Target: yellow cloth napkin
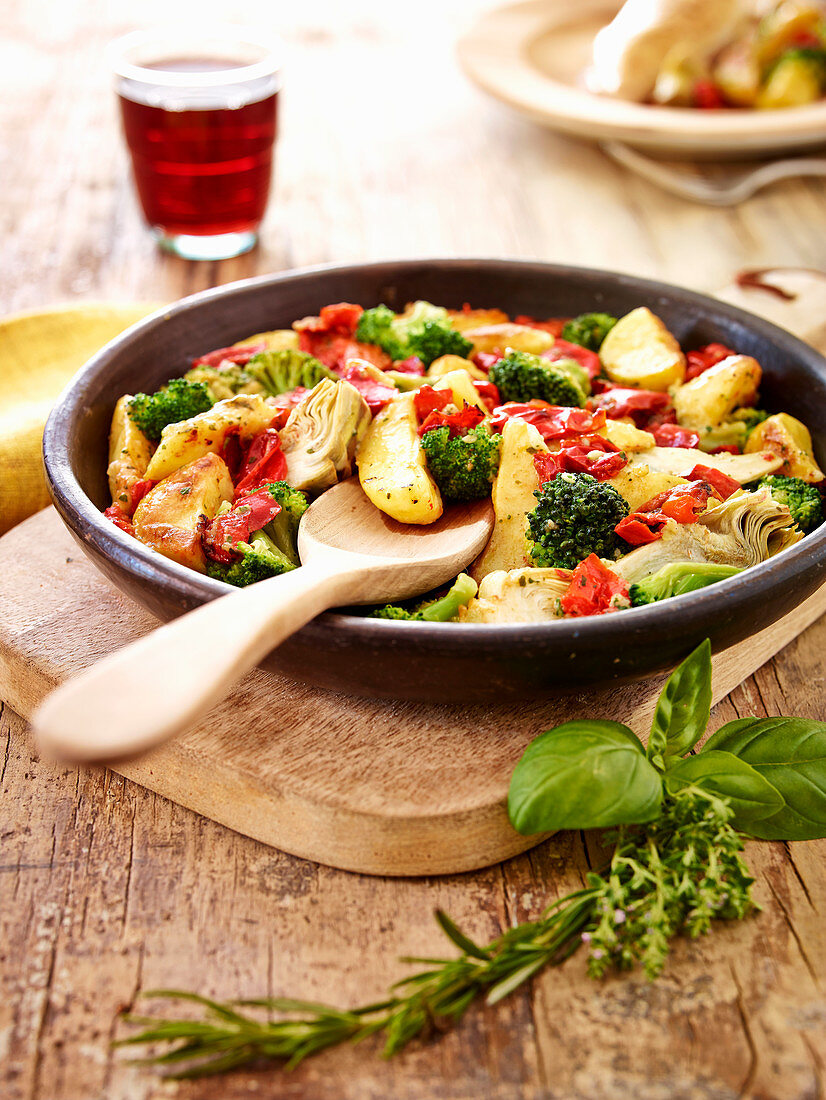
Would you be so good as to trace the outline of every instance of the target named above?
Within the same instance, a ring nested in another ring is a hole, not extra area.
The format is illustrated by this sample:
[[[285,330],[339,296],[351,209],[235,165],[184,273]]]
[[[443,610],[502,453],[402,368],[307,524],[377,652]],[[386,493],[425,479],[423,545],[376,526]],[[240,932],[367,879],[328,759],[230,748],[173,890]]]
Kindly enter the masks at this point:
[[[41,445],[43,428],[52,405],[70,379],[96,351],[130,325],[159,306],[153,304],[133,305],[87,304],[12,316],[0,321],[0,534],[49,503],[41,463]]]

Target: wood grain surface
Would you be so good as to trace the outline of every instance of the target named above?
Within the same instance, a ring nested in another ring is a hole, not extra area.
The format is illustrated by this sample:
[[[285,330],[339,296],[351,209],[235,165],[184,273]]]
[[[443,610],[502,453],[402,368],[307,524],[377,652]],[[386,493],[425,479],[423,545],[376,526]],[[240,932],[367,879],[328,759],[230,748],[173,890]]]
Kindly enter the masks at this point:
[[[6,706],[0,719],[5,750],[0,760],[0,1094],[13,1100],[233,1100],[255,1096],[315,1100],[734,1100],[813,1100],[825,1092],[826,844],[749,844],[763,914],[697,943],[680,943],[661,981],[650,986],[636,974],[593,985],[576,957],[496,1009],[475,1009],[457,1032],[385,1064],[372,1044],[328,1053],[294,1073],[240,1072],[222,1080],[175,1086],[110,1052],[118,1008],[143,989],[172,984],[226,997],[289,994],[348,1002],[376,996],[405,971],[395,956],[444,950],[430,913],[439,904],[476,936],[490,937],[578,884],[595,853],[594,838],[565,834],[495,868],[460,876],[403,880],[353,875],[287,856],[210,821],[112,773],[55,768],[36,759],[21,719]],[[139,222],[101,52],[112,35],[169,18],[170,4],[147,0],[137,9],[121,0],[4,0],[0,44],[0,224],[3,240],[0,300],[4,312],[80,300],[157,300],[288,265],[419,255],[506,255],[621,269],[708,290],[724,284],[738,268],[788,265],[826,268],[826,197],[820,182],[788,181],[729,211],[711,210],[670,198],[610,163],[594,148],[544,132],[487,100],[464,81],[452,60],[451,42],[483,0],[422,1],[411,10],[364,0],[229,4],[202,0],[196,14],[261,22],[285,35],[288,55],[276,189],[259,250],[236,261],[198,265],[158,255]],[[716,706],[716,724],[739,715],[791,712],[824,720],[823,620]]]
[[[257,668],[240,682],[230,696],[177,738],[142,756],[113,764],[118,773],[238,831],[287,852],[347,870],[395,876],[454,873],[488,866],[536,845],[542,837],[522,837],[511,828],[504,808],[510,774],[529,740],[551,726],[574,718],[607,713],[645,736],[665,677],[513,705],[475,706],[469,702],[453,707],[353,698],[304,686]],[[52,688],[155,629],[157,620],[111,586],[83,556],[52,508],[28,519],[0,541],[0,695],[26,719]],[[714,657],[714,699],[716,703],[826,611],[826,586],[781,621]],[[34,589],[25,583],[32,572],[43,582]],[[123,706],[138,706],[122,692]]]

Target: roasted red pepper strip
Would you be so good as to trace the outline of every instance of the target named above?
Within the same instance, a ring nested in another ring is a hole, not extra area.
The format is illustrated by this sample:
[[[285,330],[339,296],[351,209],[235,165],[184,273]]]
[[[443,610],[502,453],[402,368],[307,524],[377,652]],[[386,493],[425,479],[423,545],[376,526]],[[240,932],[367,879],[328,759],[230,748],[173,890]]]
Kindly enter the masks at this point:
[[[423,376],[425,373],[425,366],[422,360],[417,356],[411,356],[405,359],[393,362],[393,369],[400,373],[416,376]]]
[[[694,84],[692,91],[692,96],[694,107],[702,109],[721,109],[727,106],[726,100],[718,86],[711,79],[697,79]]]
[[[566,616],[579,617],[608,613],[617,610],[618,606],[628,606],[629,598],[628,588],[624,581],[605,565],[594,553],[579,564],[572,574],[570,585],[560,600],[561,609]]]
[[[204,532],[203,543],[206,554],[214,560],[228,563],[238,559],[235,547],[238,542],[248,542],[250,535],[260,530],[280,513],[281,508],[265,488],[254,493],[249,493],[237,498],[232,510],[213,520]]]
[[[610,419],[631,418],[638,428],[644,429],[655,415],[660,417],[667,413],[674,413],[668,393],[611,386],[592,396],[588,403],[590,408],[603,410]]]
[[[332,332],[309,330],[301,330],[299,334],[299,350],[310,353],[330,369],[341,375],[350,359],[363,359],[382,370],[388,369],[392,363],[391,357],[375,345],[357,342],[352,337]]]
[[[565,318],[552,318],[542,321],[536,319],[527,315],[518,315],[515,319],[516,324],[539,329],[546,331],[556,338],[560,336],[567,319]]]
[[[546,442],[596,433],[605,426],[606,418],[604,411],[591,412],[583,409],[554,406],[538,399],[527,403],[507,403],[494,409],[490,426],[492,431],[501,431],[508,419],[515,418],[522,419],[535,426]]]
[[[236,501],[241,494],[255,490],[263,483],[283,480],[287,473],[287,462],[282,450],[278,430],[269,428],[254,437],[247,450],[240,476],[235,485]]]
[[[709,498],[715,494],[714,486],[704,480],[697,480],[684,485],[678,485],[652,498],[639,509],[623,519],[615,528],[615,533],[633,546],[653,541],[660,537],[668,519],[684,524],[692,523],[706,510]]]
[[[534,455],[534,465],[541,484],[553,479],[561,472],[574,472],[587,473],[599,480],[607,480],[613,477],[627,465],[627,456],[608,441],[598,436],[584,438],[581,442],[564,445],[559,451],[550,453],[541,452]]]
[[[135,536],[134,528],[129,518],[119,504],[113,502],[102,514],[111,521],[121,530],[130,535]]]
[[[481,370],[488,372],[494,364],[504,358],[504,352],[500,350],[490,352],[485,352],[481,351],[471,354],[471,361]]]
[[[591,380],[597,377],[602,369],[598,355],[591,350],[576,344],[557,338],[550,349],[542,353],[541,357],[553,362],[565,359],[572,359],[580,364],[586,371]]]
[[[719,343],[711,343],[686,354],[687,369],[683,381],[688,382],[713,366],[737,352]]]
[[[501,399],[498,388],[492,382],[474,379],[473,385],[490,413],[493,413],[496,408],[500,405]]]
[[[356,364],[351,363],[342,374],[343,379],[357,389],[367,404],[372,414],[376,415],[397,396],[399,391],[389,382],[380,382],[370,376]]]
[[[254,355],[266,349],[266,344],[262,342],[233,347],[229,347],[218,349],[192,360],[193,367],[202,366],[217,367],[224,362],[241,365],[245,365]]]
[[[451,437],[460,437],[465,435],[474,427],[485,419],[484,414],[476,407],[465,403],[462,410],[454,413],[448,413],[440,409],[432,411],[420,426],[418,434],[421,436],[432,430],[442,427],[447,425]]]
[[[688,475],[689,480],[706,482],[723,500],[728,499],[732,494],[741,488],[740,483],[736,480],[718,469],[700,464],[696,464]]]
[[[663,447],[699,448],[700,437],[697,432],[674,423],[663,423],[654,425],[649,425],[647,429],[653,434],[657,445]]]
[[[425,421],[431,412],[443,409],[453,401],[452,392],[448,390],[438,390],[428,385],[422,385],[415,393],[413,402],[416,413],[420,421]]]

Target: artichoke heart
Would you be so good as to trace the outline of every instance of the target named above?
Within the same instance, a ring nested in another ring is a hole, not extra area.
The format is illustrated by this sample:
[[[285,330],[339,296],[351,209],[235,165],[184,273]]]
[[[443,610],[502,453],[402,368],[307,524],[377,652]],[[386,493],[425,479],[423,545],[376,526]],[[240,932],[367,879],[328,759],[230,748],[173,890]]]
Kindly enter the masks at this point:
[[[629,584],[637,582],[674,562],[710,562],[746,568],[763,562],[798,542],[803,536],[796,526],[787,507],[774,500],[769,489],[763,488],[753,492],[737,491],[725,501],[708,508],[694,524],[679,524],[672,520],[668,521],[659,540],[639,547],[612,565],[613,570]]]
[[[527,567],[508,571],[498,570],[488,574],[481,582],[477,597],[461,608],[456,621],[480,623],[544,622],[561,617],[560,599],[570,586],[570,577],[562,571],[552,568],[539,568]]]
[[[347,382],[323,379],[293,409],[281,434],[282,447],[288,466],[287,481],[293,487],[304,491],[319,493],[351,475],[356,449],[371,420],[370,410],[358,390]]]

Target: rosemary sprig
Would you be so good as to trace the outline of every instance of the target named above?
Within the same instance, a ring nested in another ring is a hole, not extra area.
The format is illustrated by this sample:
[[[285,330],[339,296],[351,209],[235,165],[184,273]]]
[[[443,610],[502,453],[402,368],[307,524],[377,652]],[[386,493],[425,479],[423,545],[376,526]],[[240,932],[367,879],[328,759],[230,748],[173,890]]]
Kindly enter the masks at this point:
[[[386,1001],[348,1010],[280,997],[224,1004],[192,993],[164,990],[145,994],[194,1002],[205,1009],[201,1020],[126,1017],[127,1021],[144,1026],[141,1032],[120,1041],[118,1045],[168,1044],[170,1049],[142,1060],[170,1067],[185,1063],[174,1077],[192,1077],[212,1074],[262,1060],[274,1060],[290,1068],[325,1048],[383,1033],[385,1057],[392,1056],[417,1037],[425,1037],[456,1023],[478,998],[495,1005],[545,967],[561,963],[585,943],[589,952],[588,973],[598,979],[612,967],[624,969],[640,962],[649,978],[655,978],[665,963],[670,938],[681,932],[693,937],[706,933],[714,919],[740,919],[756,908],[749,891],[753,881],[741,857],[743,841],[730,824],[732,812],[726,801],[693,786],[667,798],[660,818],[644,826],[623,826],[615,832],[616,850],[604,874],[588,873],[586,887],[554,902],[538,920],[517,925],[484,947],[475,943],[441,910],[435,914],[440,927],[461,953],[455,959],[406,957],[403,961],[426,967],[394,984]],[[279,1017],[260,1019],[241,1009],[262,1009]]]

